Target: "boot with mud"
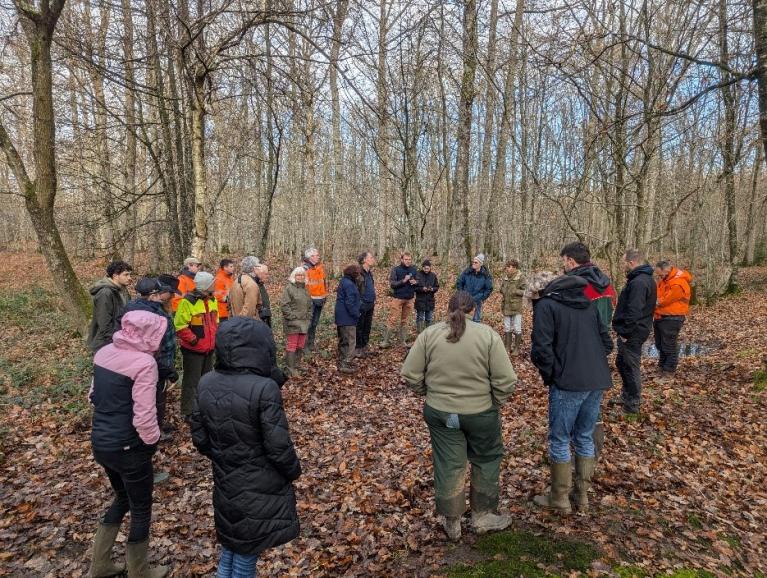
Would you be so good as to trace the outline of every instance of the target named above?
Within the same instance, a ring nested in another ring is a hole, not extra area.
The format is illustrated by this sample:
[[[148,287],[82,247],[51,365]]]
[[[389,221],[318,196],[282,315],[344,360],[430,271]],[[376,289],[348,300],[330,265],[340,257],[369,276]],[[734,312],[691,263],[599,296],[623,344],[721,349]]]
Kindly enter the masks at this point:
[[[533,501],[536,505],[568,514],[572,512],[569,496],[572,484],[572,466],[571,462],[557,463],[550,463],[551,481],[550,491],[546,494],[535,496]]]
[[[408,328],[404,324],[399,327],[399,336],[400,342],[404,347],[408,348],[412,345],[408,341]]]
[[[91,551],[91,566],[88,574],[89,578],[105,578],[118,575],[124,572],[126,566],[114,564],[111,559],[112,550],[120,527],[120,524],[106,524],[100,523],[95,535]]]
[[[484,534],[491,531],[499,531],[505,529],[511,524],[512,520],[511,516],[507,515],[502,515],[489,511],[483,512],[472,512],[472,524],[474,531],[478,534]]]
[[[596,462],[596,458],[590,457],[575,456],[575,471],[574,490],[571,494],[577,510],[583,513],[588,512],[588,493],[591,486],[592,477],[595,469]]]
[[[296,377],[300,375],[300,374],[297,368],[297,356],[295,351],[291,352],[286,350],[285,354],[286,370],[286,374],[290,377]]]
[[[443,520],[443,528],[446,534],[451,541],[458,541],[461,537],[461,517],[449,517],[445,516]]]
[[[148,549],[149,539],[139,543],[128,543],[126,547],[126,555],[128,574],[128,578],[163,578],[168,574],[169,566],[162,566],[150,567],[148,559]]]
[[[391,338],[391,331],[388,326],[384,327],[382,335],[383,335],[381,343],[379,348],[386,349],[391,348],[390,336]]]
[[[519,356],[522,351],[522,334],[514,334],[513,337],[512,352],[512,356]]]

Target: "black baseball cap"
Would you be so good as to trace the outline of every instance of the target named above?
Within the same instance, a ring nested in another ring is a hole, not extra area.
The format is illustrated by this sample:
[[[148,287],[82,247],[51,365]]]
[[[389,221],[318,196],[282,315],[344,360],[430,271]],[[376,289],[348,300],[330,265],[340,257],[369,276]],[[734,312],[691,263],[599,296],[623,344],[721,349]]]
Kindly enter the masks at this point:
[[[162,274],[158,276],[158,281],[162,284],[168,287],[169,291],[178,295],[181,295],[181,293],[178,289],[179,282],[177,277],[173,275],[167,274]]]
[[[164,283],[157,278],[151,277],[144,277],[137,282],[136,286],[136,290],[140,295],[145,296],[167,292],[171,293],[175,290],[170,286]]]

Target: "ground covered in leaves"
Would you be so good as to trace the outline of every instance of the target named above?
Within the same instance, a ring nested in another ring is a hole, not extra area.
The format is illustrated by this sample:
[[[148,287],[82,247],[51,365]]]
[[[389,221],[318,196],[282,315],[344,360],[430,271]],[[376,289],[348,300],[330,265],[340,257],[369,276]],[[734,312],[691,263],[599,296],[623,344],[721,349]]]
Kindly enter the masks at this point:
[[[674,381],[662,382],[649,358],[643,361],[646,386],[642,417],[630,421],[610,409],[605,412],[606,446],[595,484],[593,513],[564,518],[539,512],[530,505],[531,496],[545,487],[546,392],[526,354],[514,363],[521,379],[516,392],[502,412],[507,453],[502,470],[502,506],[516,518],[511,532],[477,541],[464,521],[464,541],[456,546],[445,541],[433,510],[429,438],[421,416],[422,403],[401,384],[397,373],[405,354],[402,349],[387,350],[360,364],[355,377],[335,372],[332,303],[325,310],[320,353],[313,358],[305,376],[287,383],[282,394],[305,475],[296,484],[302,528],[301,538],[264,554],[258,573],[267,576],[521,576],[582,575],[703,577],[708,576],[758,576],[765,571],[767,512],[767,430],[764,355],[767,350],[767,269],[744,270],[744,292],[693,312],[683,331],[683,339],[711,347],[705,355],[683,359]],[[90,455],[88,406],[85,402],[90,361],[78,336],[58,311],[57,290],[38,255],[2,253],[0,261],[0,576],[84,576],[87,572],[87,547],[110,494],[106,478]],[[195,452],[184,427],[172,416],[180,429],[155,457],[155,468],[171,472],[169,482],[155,488],[152,557],[172,566],[175,577],[212,576],[218,557],[213,527],[210,464]],[[103,263],[83,263],[77,271],[88,284],[101,274]],[[277,299],[289,264],[274,270],[271,292]],[[500,330],[497,295],[485,309],[486,320]],[[442,291],[437,313],[444,314],[447,291]],[[173,408],[179,392],[172,392]]]

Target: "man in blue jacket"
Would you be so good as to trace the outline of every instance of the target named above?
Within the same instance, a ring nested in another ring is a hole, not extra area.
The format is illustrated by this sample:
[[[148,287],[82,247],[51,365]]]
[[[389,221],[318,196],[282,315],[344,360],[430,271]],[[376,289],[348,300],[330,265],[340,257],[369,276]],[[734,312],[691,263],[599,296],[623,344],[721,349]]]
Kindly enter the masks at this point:
[[[493,283],[491,274],[484,265],[485,259],[485,255],[480,253],[472,261],[471,266],[464,270],[460,275],[457,282],[457,289],[468,292],[475,301],[476,307],[474,312],[473,321],[478,322],[481,320],[481,315],[483,302],[489,297],[493,290]]]
[[[358,262],[361,268],[360,287],[361,304],[360,307],[360,317],[357,324],[356,335],[356,345],[355,356],[362,357],[369,355],[368,344],[373,320],[376,297],[375,285],[372,270],[376,263],[375,257],[371,251],[365,251],[358,256]]]
[[[392,269],[389,278],[392,298],[388,325],[385,329],[381,347],[387,349],[390,345],[390,336],[399,325],[399,337],[401,342],[405,347],[409,346],[407,339],[407,324],[414,311],[415,295],[417,269],[413,266],[411,253],[402,251],[400,264]]]

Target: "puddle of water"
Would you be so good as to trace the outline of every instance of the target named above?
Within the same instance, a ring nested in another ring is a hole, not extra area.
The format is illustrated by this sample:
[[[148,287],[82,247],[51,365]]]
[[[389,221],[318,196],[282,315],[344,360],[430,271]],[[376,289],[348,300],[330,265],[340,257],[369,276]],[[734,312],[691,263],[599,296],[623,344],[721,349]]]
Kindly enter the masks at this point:
[[[711,349],[711,347],[696,343],[688,342],[683,342],[679,344],[679,357],[693,357],[707,354]],[[659,353],[654,343],[645,343],[643,347],[643,355],[650,358],[659,358]]]

